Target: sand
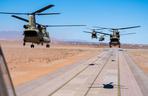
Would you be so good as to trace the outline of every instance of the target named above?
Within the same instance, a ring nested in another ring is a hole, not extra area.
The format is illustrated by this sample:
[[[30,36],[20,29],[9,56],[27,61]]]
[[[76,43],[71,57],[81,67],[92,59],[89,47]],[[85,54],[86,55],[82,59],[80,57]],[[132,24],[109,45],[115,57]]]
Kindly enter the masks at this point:
[[[21,42],[9,41],[1,41],[1,45],[3,49],[4,53],[4,54],[6,58],[13,82],[15,86],[18,86],[31,80],[33,80],[39,78],[39,77],[55,71],[68,65],[73,64],[81,60],[87,59],[93,56],[99,52],[97,51],[101,51],[100,49],[96,48],[90,48],[82,46],[76,46],[78,47],[70,46],[65,46],[67,47],[60,45],[61,46],[51,45],[53,46],[49,49],[45,48],[45,46],[36,46],[36,48],[32,49],[29,46],[23,47]]]

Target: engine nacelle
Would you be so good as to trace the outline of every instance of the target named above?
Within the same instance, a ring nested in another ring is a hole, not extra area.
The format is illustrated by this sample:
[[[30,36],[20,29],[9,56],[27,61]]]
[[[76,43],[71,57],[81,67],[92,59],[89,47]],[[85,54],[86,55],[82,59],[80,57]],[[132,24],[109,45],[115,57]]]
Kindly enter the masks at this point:
[[[24,25],[24,27],[23,25],[24,29],[28,29],[29,27],[29,25]]]

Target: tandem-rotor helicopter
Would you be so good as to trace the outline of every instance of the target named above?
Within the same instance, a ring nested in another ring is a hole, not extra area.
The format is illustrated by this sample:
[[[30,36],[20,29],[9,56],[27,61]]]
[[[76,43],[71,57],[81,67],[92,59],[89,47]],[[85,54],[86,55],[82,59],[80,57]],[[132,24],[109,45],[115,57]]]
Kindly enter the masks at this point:
[[[99,34],[98,36],[98,33],[102,33],[103,32],[99,32],[95,30],[103,30],[105,28],[101,28],[99,29],[89,29],[93,32],[88,31],[84,31],[82,32],[89,33],[91,34],[91,38],[94,39],[99,39],[99,41],[104,41],[106,39],[104,37],[106,36],[103,34]]]
[[[118,30],[123,30],[128,29],[137,28],[141,26],[132,26],[132,27],[118,28],[111,28],[97,27],[95,28],[101,28],[99,29],[93,29],[93,32],[83,31],[86,33],[91,33],[92,36],[90,37],[97,39],[98,38],[97,34],[101,34],[99,38],[99,41],[104,41],[105,40],[104,36],[110,36],[110,40],[109,45],[110,49],[112,46],[119,46],[119,49],[121,45],[120,40],[120,35],[126,35],[135,34],[137,33],[132,33],[120,34],[120,31]],[[106,29],[112,32],[112,34],[101,32],[95,31],[98,30],[103,30]]]
[[[24,43],[23,44],[25,47],[26,43],[32,43],[31,46],[31,48],[34,48],[34,44],[39,44],[44,45],[42,44],[46,43],[46,48],[49,48],[50,47],[50,43],[51,41],[49,35],[49,33],[47,31],[47,27],[66,27],[81,26],[87,26],[85,25],[43,25],[36,22],[36,15],[57,15],[61,13],[40,13],[42,12],[55,6],[53,5],[49,5],[47,6],[42,8],[34,12],[30,13],[16,13],[4,12],[0,12],[0,14],[12,14],[12,17],[16,18],[20,20],[24,21],[28,23],[27,25],[24,25],[24,29],[25,29],[23,33],[24,36],[23,41]],[[29,17],[29,19],[26,19],[15,15],[28,15]]]

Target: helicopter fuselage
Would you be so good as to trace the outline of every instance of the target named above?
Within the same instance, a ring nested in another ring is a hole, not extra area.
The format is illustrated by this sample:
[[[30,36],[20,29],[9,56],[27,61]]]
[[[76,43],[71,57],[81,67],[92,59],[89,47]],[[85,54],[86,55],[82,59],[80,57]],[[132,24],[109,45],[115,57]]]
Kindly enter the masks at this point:
[[[31,29],[26,29],[24,32],[24,43],[28,43],[26,42],[30,43],[41,44],[46,43],[50,43],[51,41],[49,37],[50,36],[45,36],[43,33],[36,29],[33,29],[29,30]]]
[[[33,49],[34,45],[32,44],[39,44],[43,45],[45,42],[47,44],[46,47],[49,47],[49,44],[51,40],[50,41],[49,35],[46,30],[46,27],[42,26],[43,25],[39,25],[37,26],[36,24],[35,15],[29,15],[29,23],[26,25],[24,25],[24,30],[25,28],[24,33],[24,44],[22,45],[25,45],[27,43],[32,43],[31,47],[32,46]]]
[[[120,48],[120,37],[119,33],[115,32],[112,32],[114,33],[110,35],[110,40],[109,45],[110,47],[115,46],[117,46],[117,44]]]
[[[96,32],[92,32],[92,36],[90,37],[97,39],[97,33]]]

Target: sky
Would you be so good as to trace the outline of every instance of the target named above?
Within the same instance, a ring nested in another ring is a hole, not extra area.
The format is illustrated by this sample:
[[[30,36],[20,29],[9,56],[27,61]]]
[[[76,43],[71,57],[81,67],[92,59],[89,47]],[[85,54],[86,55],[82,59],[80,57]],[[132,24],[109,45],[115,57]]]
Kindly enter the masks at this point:
[[[51,25],[73,24],[88,25],[85,27],[72,27],[56,28],[58,27],[52,28],[48,28],[48,31],[51,37],[60,40],[75,41],[99,42],[95,39],[91,39],[91,38],[90,34],[85,33],[82,31],[90,31],[89,28],[93,28],[93,26],[107,27],[112,28],[128,27],[131,26],[139,25],[142,27],[138,28],[125,30],[121,31],[121,33],[125,33],[136,32],[136,34],[130,35],[121,36],[121,42],[123,43],[140,44],[148,44],[148,0],[0,0],[0,11],[3,12],[33,12],[45,6],[50,4],[54,4],[56,6],[52,8],[45,11],[46,12],[58,12],[62,14],[58,15],[42,16],[37,16],[37,22],[42,24]],[[11,15],[0,15],[0,35],[1,33],[0,39],[21,38],[22,38],[23,30],[23,25],[27,23],[24,22],[11,17]],[[109,42],[109,37],[106,37],[106,40],[103,42]],[[26,16],[20,16],[26,18],[28,17]],[[111,33],[108,31],[103,31],[109,33]]]

